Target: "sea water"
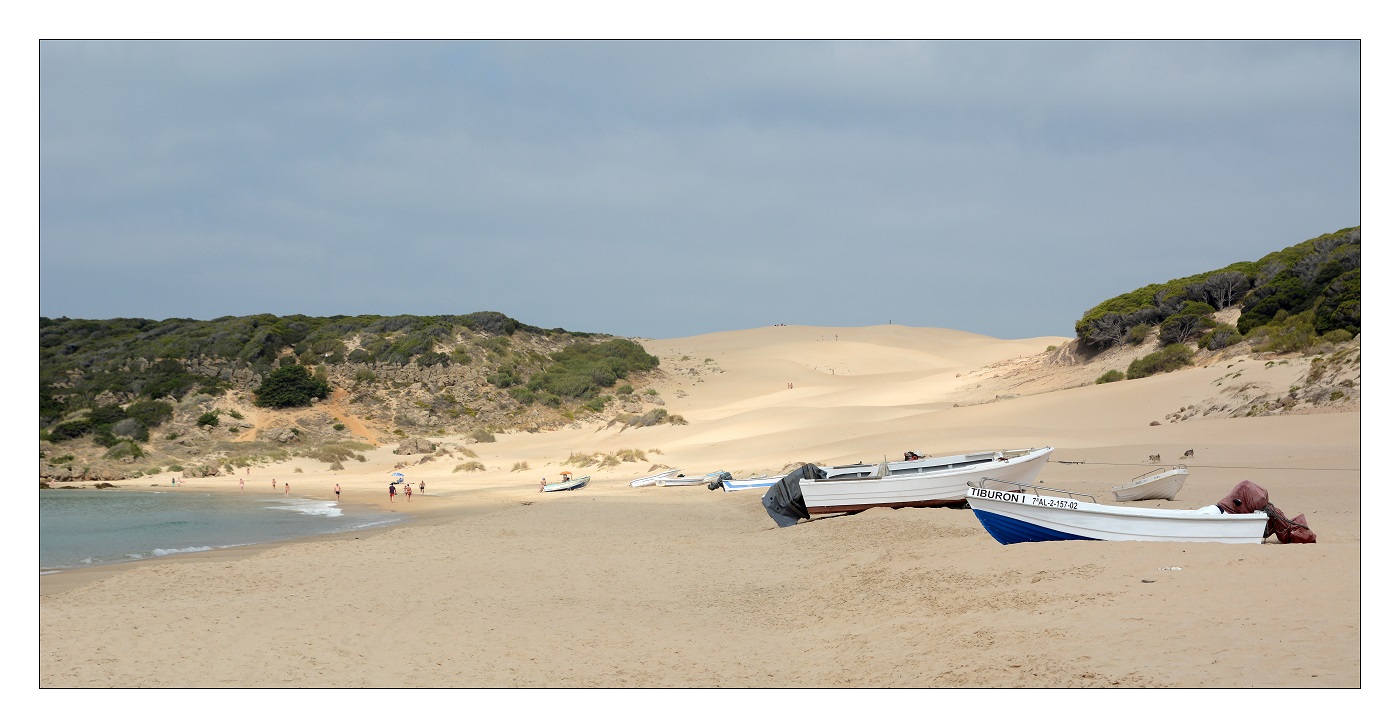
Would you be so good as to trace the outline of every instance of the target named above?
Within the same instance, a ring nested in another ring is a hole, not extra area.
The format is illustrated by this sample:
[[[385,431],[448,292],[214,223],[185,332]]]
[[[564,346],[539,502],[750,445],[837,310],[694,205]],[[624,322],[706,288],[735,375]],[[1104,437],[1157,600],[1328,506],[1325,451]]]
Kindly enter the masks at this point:
[[[41,575],[68,569],[153,558],[382,526],[406,520],[407,516],[363,510],[347,512],[336,501],[279,494],[238,494],[182,492],[167,490],[138,491],[41,489],[39,555]]]

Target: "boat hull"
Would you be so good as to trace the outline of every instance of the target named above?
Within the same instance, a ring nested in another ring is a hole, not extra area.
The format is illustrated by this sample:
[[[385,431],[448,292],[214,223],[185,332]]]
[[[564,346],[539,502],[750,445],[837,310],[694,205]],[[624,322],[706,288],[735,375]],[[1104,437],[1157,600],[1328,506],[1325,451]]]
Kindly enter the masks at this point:
[[[666,478],[679,472],[679,469],[671,469],[630,481],[629,485],[632,487],[642,487],[656,485],[659,480]]]
[[[782,478],[776,477],[770,478],[744,479],[727,479],[722,481],[723,491],[730,492],[741,490],[770,487]]]
[[[1264,513],[1234,514],[1222,513],[1214,505],[1196,511],[1113,506],[1078,501],[1072,498],[997,490],[973,486],[967,489],[966,499],[979,521],[992,537],[1002,544],[1073,540],[1244,543],[1262,543],[1268,516]]]
[[[583,476],[583,477],[562,482],[546,484],[543,489],[544,492],[558,492],[578,489],[586,486],[591,478],[591,476]]]
[[[808,512],[814,514],[857,512],[876,507],[896,508],[953,505],[965,502],[969,483],[987,477],[1016,481],[1032,481],[1044,466],[1053,450],[1052,446],[1021,451],[1013,451],[1005,461],[996,458],[959,461],[955,458],[932,459],[936,468],[923,472],[894,475],[894,463],[889,463],[892,474],[877,478],[842,477],[817,480],[803,479],[799,481],[803,501]]]
[[[1184,466],[1160,473],[1157,473],[1139,478],[1130,483],[1112,489],[1116,501],[1121,502],[1143,500],[1173,500],[1184,485],[1188,472]]]

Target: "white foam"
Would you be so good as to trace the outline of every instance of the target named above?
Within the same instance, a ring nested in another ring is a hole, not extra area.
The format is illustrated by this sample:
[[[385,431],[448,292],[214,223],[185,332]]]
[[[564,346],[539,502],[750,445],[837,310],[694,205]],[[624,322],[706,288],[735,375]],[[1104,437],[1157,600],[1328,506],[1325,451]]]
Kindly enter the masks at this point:
[[[268,506],[270,509],[295,511],[306,515],[330,517],[337,517],[344,515],[336,502],[304,499],[295,499],[278,505]]]
[[[214,550],[212,546],[198,546],[175,549],[163,549],[157,548],[152,550],[152,554],[156,556],[163,556],[181,553],[190,553]]]

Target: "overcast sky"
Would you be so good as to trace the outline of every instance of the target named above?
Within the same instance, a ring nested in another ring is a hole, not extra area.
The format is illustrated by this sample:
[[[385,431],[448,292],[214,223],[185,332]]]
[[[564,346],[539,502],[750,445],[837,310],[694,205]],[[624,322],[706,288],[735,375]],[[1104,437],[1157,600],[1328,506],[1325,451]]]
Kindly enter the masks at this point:
[[[1360,221],[1360,43],[1352,42],[952,42],[48,42],[39,44],[39,314],[51,317],[209,318],[254,314],[462,314],[489,309],[546,328],[665,338],[786,323],[845,327],[888,323],[949,328],[1004,338],[1073,334],[1073,323],[1097,302],[1139,287],[1248,260]]]

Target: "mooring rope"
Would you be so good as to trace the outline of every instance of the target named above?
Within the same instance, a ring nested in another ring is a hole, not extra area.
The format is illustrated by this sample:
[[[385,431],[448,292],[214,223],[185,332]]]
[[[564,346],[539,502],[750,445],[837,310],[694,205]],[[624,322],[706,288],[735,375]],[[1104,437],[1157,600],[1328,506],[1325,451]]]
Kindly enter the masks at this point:
[[[1359,471],[1360,467],[1352,468],[1327,468],[1305,467],[1264,466],[1256,465],[1201,465],[1191,464],[1189,468],[1202,469],[1246,469],[1269,470],[1327,471],[1346,472]],[[1168,467],[1159,463],[1123,463],[1084,461],[1072,461],[1056,460],[1051,462],[1070,465],[1109,465],[1114,466],[1137,467],[1156,464],[1160,467]]]

